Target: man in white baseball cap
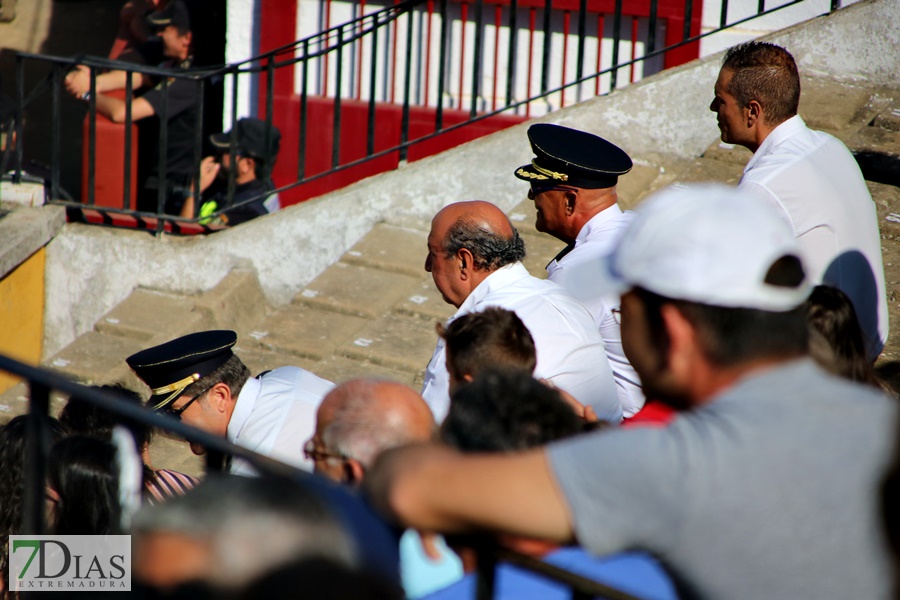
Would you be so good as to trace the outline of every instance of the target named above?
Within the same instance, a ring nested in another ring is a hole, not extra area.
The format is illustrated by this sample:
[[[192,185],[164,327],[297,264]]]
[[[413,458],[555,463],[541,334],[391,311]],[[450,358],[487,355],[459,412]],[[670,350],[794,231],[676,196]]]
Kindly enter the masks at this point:
[[[565,543],[577,542],[600,556],[634,549],[648,551],[665,563],[686,596],[700,598],[889,597],[891,568],[882,542],[876,492],[892,450],[898,405],[875,390],[827,375],[806,356],[807,334],[801,305],[810,290],[792,231],[777,214],[741,192],[722,186],[693,186],[663,192],[641,206],[614,253],[598,265],[597,273],[613,291],[622,291],[621,326],[625,351],[649,395],[681,410],[669,427],[604,431],[553,444],[545,448],[501,456],[464,456],[438,444],[385,453],[366,477],[369,492],[377,508],[402,523],[425,530],[506,533]]]

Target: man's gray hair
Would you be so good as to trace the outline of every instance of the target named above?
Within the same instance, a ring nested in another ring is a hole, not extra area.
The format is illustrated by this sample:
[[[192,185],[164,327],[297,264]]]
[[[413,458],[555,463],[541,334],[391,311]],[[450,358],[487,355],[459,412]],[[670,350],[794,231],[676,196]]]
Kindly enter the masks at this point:
[[[227,587],[244,585],[282,564],[301,559],[327,559],[352,568],[358,566],[358,558],[354,541],[322,499],[312,491],[295,482],[286,480],[219,475],[210,477],[186,494],[143,509],[136,514],[131,531],[137,537],[163,532],[173,532],[203,541],[213,550],[212,571],[206,574],[204,581],[215,586]]]
[[[468,249],[474,256],[474,269],[492,271],[523,260],[526,256],[525,245],[517,230],[513,227],[513,233],[512,237],[507,238],[480,225],[476,221],[463,217],[458,220],[449,228],[443,243],[443,248],[448,258],[452,257],[462,248]]]
[[[372,409],[373,398],[363,395],[356,395],[343,402],[334,415],[332,420],[322,433],[322,441],[326,448],[345,457],[357,460],[365,468],[369,468],[379,454],[389,449],[415,442],[419,440],[410,429],[407,420],[396,411],[389,410],[384,412]]]

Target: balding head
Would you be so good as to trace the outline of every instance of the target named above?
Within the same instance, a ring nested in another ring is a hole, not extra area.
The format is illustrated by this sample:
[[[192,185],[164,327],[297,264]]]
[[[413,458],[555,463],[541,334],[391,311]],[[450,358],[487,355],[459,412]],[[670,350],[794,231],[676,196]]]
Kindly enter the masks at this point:
[[[431,411],[422,398],[413,390],[399,383],[375,379],[355,379],[337,386],[323,399],[317,414],[316,437],[326,452],[333,456],[316,461],[316,471],[336,481],[357,482],[380,453],[391,448],[431,439],[435,426]]]
[[[459,307],[473,290],[492,272],[502,267],[522,260],[525,256],[524,243],[506,215],[495,205],[482,201],[467,201],[449,205],[437,213],[433,219],[428,241],[428,254],[424,269],[431,273],[437,287],[446,302]]]

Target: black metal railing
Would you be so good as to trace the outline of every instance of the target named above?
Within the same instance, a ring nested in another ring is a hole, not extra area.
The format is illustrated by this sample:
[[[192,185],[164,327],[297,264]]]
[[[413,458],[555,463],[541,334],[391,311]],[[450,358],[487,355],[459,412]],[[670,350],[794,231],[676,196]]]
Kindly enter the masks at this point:
[[[81,385],[51,370],[26,364],[0,354],[0,371],[22,378],[28,384],[29,408],[26,427],[26,451],[25,456],[22,533],[40,535],[46,533],[45,520],[45,473],[50,449],[48,441],[50,437],[49,423],[51,391],[55,391],[80,400],[124,419],[180,436],[188,442],[201,445],[208,451],[205,456],[207,473],[222,471],[227,456],[243,459],[261,474],[301,481],[312,476],[294,467],[234,444],[223,437],[217,436],[184,424],[180,421],[129,402],[124,402],[113,392]],[[571,589],[573,599],[604,598],[611,600],[638,600],[633,596],[544,562],[493,545],[486,539],[479,553],[478,600],[488,600],[494,596],[494,576],[498,561],[505,561],[565,585]]]
[[[281,154],[296,159],[279,163],[279,187],[265,193],[291,193],[308,184],[341,185],[335,177],[357,177],[360,169],[380,158],[391,168],[410,158],[412,148],[477,122],[506,117],[525,118],[594,95],[607,93],[678,60],[677,54],[707,36],[800,3],[818,7],[816,0],[793,0],[768,9],[764,0],[752,11],[735,18],[727,0],[720,1],[719,27],[700,32],[700,0],[650,0],[638,3],[621,0],[410,0],[376,10],[242,62],[213,68],[176,71],[88,57],[68,58],[17,53],[18,140],[13,166],[20,178],[23,152],[22,117],[31,99],[50,88],[52,95],[50,157],[52,172],[49,191],[54,203],[153,220],[157,231],[172,225],[203,222],[234,208],[234,174],[229,175],[227,201],[213,215],[198,216],[199,201],[192,219],[164,214],[166,185],[160,185],[155,210],[137,210],[133,201],[131,111],[126,112],[122,165],[101,165],[105,169],[124,169],[122,199],[96,198],[97,165],[96,76],[100,71],[114,69],[160,78],[164,87],[170,80],[188,79],[196,84],[201,99],[210,86],[224,86],[231,96],[230,123],[236,122],[244,90],[257,89],[266,122],[277,125],[284,135]],[[78,64],[89,67],[91,75],[86,174],[87,194],[79,203],[60,200],[60,91],[66,71]],[[51,74],[36,88],[25,95],[25,64],[34,61],[51,63]],[[199,198],[201,149],[205,138],[199,113],[194,134],[193,196]],[[169,131],[163,103],[158,144],[158,169],[161,181],[166,181],[166,149]],[[135,94],[130,75],[124,92],[127,107]],[[575,67],[570,69],[570,47],[574,47]],[[827,10],[839,9],[840,0],[832,0]],[[475,36],[470,48],[465,36]]]

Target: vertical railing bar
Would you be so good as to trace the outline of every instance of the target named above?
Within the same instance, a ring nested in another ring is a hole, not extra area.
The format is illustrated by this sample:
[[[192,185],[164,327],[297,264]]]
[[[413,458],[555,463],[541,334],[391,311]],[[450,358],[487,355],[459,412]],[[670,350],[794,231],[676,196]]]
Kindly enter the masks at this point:
[[[24,144],[23,143],[23,130],[25,87],[24,64],[24,57],[16,55],[16,82],[17,92],[15,127],[16,132],[15,159],[15,172],[13,178],[13,182],[17,184],[21,183]]]
[[[197,79],[198,91],[198,98],[195,133],[194,163],[196,176],[192,184],[192,193],[194,200],[192,217],[199,216],[201,205],[201,193],[200,186],[203,139],[204,105],[205,95],[205,80]]]
[[[632,19],[631,48],[631,58],[629,68],[629,83],[634,83],[635,79],[635,74],[637,62],[637,49],[639,26],[639,20],[638,16],[633,16]]]
[[[88,206],[95,206],[96,154],[96,71],[92,66],[89,70],[90,75],[89,92],[89,137],[88,160]]]
[[[461,25],[460,40],[459,74],[458,83],[458,90],[457,109],[462,111],[463,105],[464,81],[466,46],[466,32],[468,20],[468,0],[462,0],[460,8],[461,14],[460,21]]]
[[[597,76],[595,79],[595,95],[600,95],[601,78],[600,73],[602,69],[602,43],[605,25],[604,15],[602,13],[598,13],[597,30],[597,37],[598,43],[597,47],[596,70]]]
[[[231,116],[230,120],[231,124],[229,144],[229,154],[231,163],[231,167],[228,171],[228,176],[226,200],[227,207],[232,207],[236,185],[237,159],[237,126],[238,116],[237,112],[238,84],[239,69],[236,67],[232,69],[232,97],[234,100],[231,104]],[[271,89],[267,89],[267,93],[271,93]],[[216,207],[221,210],[224,207]]]
[[[622,0],[615,0],[613,27],[613,44],[611,70],[610,92],[614,91],[617,86],[617,81],[619,62],[619,49],[621,38]]]
[[[476,590],[476,600],[492,600],[494,597],[497,560],[493,552],[486,548],[478,548],[476,555],[477,563]]]
[[[720,18],[720,29],[724,29],[727,24],[727,20],[728,0],[722,0]]]
[[[167,175],[167,163],[168,117],[168,77],[162,80],[162,108],[159,120],[160,121],[158,166],[159,170],[159,182],[157,194],[157,220],[156,235],[161,234],[164,228],[164,221],[163,217],[168,186]]]
[[[407,160],[408,154],[408,148],[407,143],[409,139],[410,103],[411,74],[413,30],[413,13],[411,10],[407,12],[407,32],[405,66],[405,85],[401,129],[401,143],[399,159],[401,163]]]
[[[472,96],[470,113],[470,117],[474,117],[477,115],[478,101],[481,94],[481,72],[483,47],[483,0],[475,0],[475,37],[472,66]]]
[[[61,149],[61,130],[60,103],[61,95],[60,91],[61,83],[61,65],[54,65],[53,74],[52,90],[51,131],[52,138],[51,143],[51,199],[57,199],[60,197],[59,192],[59,169]]]
[[[393,29],[391,44],[392,49],[391,52],[390,87],[390,98],[389,102],[393,104],[395,101],[396,81],[397,53],[399,17],[392,22],[392,31]],[[395,0],[395,5],[401,1],[399,0]]]
[[[683,29],[683,34],[682,41],[686,40],[690,37],[691,27],[692,14],[693,10],[693,4],[694,0],[685,0],[684,20]]]
[[[569,10],[563,10],[563,17],[562,44],[562,69],[560,85],[560,107],[564,107],[565,105],[567,65],[568,55],[568,41],[570,30],[570,23],[571,19]]]
[[[426,5],[427,19],[426,44],[425,48],[424,91],[423,106],[429,106],[431,65],[431,57],[432,35],[434,12],[434,0],[428,0]]]
[[[541,94],[544,95],[549,87],[550,64],[552,39],[551,27],[552,7],[552,0],[545,0],[544,10],[543,29],[544,38],[542,67],[541,84]]]
[[[645,56],[654,52],[655,51],[657,22],[658,14],[658,0],[651,0],[650,5],[650,10],[648,26],[647,42],[646,49],[644,53]],[[765,0],[759,0],[762,2]]]
[[[378,34],[379,26],[375,22],[372,29],[371,68],[369,87],[370,86],[368,108],[367,133],[367,155],[371,156],[375,152],[374,148],[376,127],[376,114],[377,72]]]
[[[303,52],[300,99],[300,120],[298,140],[298,181],[305,179],[305,152],[306,146],[308,94],[307,90],[309,67],[309,39],[307,38],[303,44]]]
[[[364,43],[362,33],[364,29],[364,23],[366,0],[360,0],[359,7],[359,13],[360,17],[358,22],[357,33],[359,35],[358,39],[353,43],[356,50],[357,61],[356,76],[356,92],[355,96],[357,100],[361,99],[363,72],[363,49]]]
[[[507,68],[506,105],[508,106],[513,103],[514,93],[515,77],[516,71],[515,67],[517,63],[516,59],[517,45],[517,0],[510,0],[510,4],[509,8],[510,12],[508,29],[510,38],[509,37]]]
[[[268,88],[266,96],[266,128],[264,138],[264,146],[266,154],[264,161],[265,167],[263,175],[266,182],[270,179],[274,156],[269,155],[272,143],[272,124],[274,113],[274,85],[275,73],[274,56],[269,55],[267,65],[267,82]]]
[[[586,24],[587,12],[587,0],[579,0],[579,18],[577,27],[578,43],[577,51],[576,74],[575,73],[576,80],[581,81],[583,74],[583,65],[585,49]],[[576,92],[576,101],[580,102],[582,98],[582,84],[579,83]],[[602,42],[602,36],[598,36],[598,47]]]
[[[435,132],[442,130],[443,120],[443,105],[446,75],[448,32],[449,23],[448,4],[448,0],[440,0],[441,27],[438,76],[437,105],[435,115]]]
[[[126,70],[125,103],[125,145],[124,160],[123,191],[122,208],[128,211],[131,207],[131,189],[132,174],[131,170],[132,154],[132,131],[133,117],[132,113],[133,91],[133,73]]]
[[[343,58],[343,25],[337,29],[336,57],[336,62],[335,92],[333,104],[334,111],[333,116],[332,147],[332,168],[336,168],[339,164],[340,158],[341,109],[341,90]]]
[[[494,57],[492,69],[491,111],[495,111],[497,104],[497,86],[499,78],[498,74],[499,60],[500,35],[502,19],[502,5],[498,3],[495,8],[494,17]]]
[[[29,535],[42,535],[45,531],[45,474],[49,451],[48,415],[49,411],[49,389],[46,385],[30,380],[29,410],[26,422],[26,445],[22,532]]]
[[[832,0],[831,3],[831,11],[833,12],[841,8],[841,0]]]
[[[757,11],[757,15],[761,15],[761,14],[765,13],[765,0],[759,0],[758,3]]]
[[[528,64],[526,78],[526,86],[525,99],[530,98],[532,94],[533,68],[534,58],[534,33],[536,21],[536,10],[532,5],[529,9],[529,36],[528,59]],[[528,101],[525,106],[525,116],[530,118],[530,112],[531,102]]]

